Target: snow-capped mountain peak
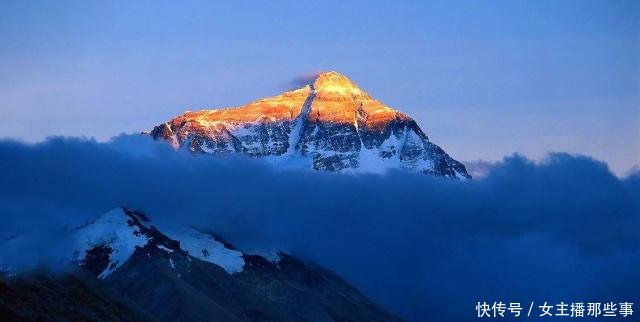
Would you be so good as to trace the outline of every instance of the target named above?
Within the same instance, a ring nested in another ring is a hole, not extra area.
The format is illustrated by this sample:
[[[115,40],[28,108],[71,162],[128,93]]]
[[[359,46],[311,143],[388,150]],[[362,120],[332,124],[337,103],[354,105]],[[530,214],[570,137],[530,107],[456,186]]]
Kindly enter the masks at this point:
[[[395,168],[435,175],[463,179],[470,178],[463,164],[453,159],[439,147],[431,142],[415,121],[406,115],[374,99],[351,80],[336,72],[332,71],[318,74],[309,85],[271,97],[260,99],[239,107],[188,112],[152,129],[149,133],[153,138],[166,140],[176,148],[185,147],[197,154],[212,154],[241,153],[256,157],[262,157],[270,162],[285,166],[295,165],[320,170],[367,172],[382,172]]]
[[[360,95],[364,93],[355,83],[346,77],[334,71],[331,71],[318,74],[315,79],[311,86],[315,92],[332,92],[336,93],[345,94]]]
[[[72,264],[64,274],[17,275],[9,268],[0,268],[0,287],[4,296],[0,310],[0,316],[21,317],[10,321],[64,320],[137,321],[219,321],[253,322],[260,321],[402,321],[370,300],[342,278],[315,263],[298,259],[290,254],[273,250],[240,251],[214,234],[187,226],[179,226],[151,221],[144,213],[123,207],[114,209],[76,228],[64,230],[75,243],[63,256],[61,263]],[[12,240],[4,240],[3,247],[9,248]]]
[[[213,235],[190,226],[181,226],[157,223],[151,223],[143,213],[123,207],[114,209],[75,229],[71,232],[77,247],[71,250],[74,260],[101,278],[106,278],[120,267],[133,255],[136,250],[152,249],[156,248],[167,253],[177,251],[198,259],[215,264],[231,274],[242,271],[245,264],[244,258],[245,254],[220,241]],[[265,256],[271,257],[272,250],[265,250]]]

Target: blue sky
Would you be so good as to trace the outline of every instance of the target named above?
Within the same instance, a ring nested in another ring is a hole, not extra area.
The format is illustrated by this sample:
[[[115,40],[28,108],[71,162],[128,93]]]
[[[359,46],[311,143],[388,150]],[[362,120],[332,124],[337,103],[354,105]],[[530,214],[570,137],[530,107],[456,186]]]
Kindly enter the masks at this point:
[[[550,150],[587,154],[605,161],[620,175],[640,162],[640,2],[628,1],[591,1],[401,2],[312,2],[260,1],[227,3],[151,1],[67,2],[1,1],[0,14],[0,136],[36,141],[50,135],[85,135],[103,140],[122,132],[136,132],[147,129],[189,109],[236,105],[281,91],[297,75],[320,70],[336,70],[348,76],[376,98],[414,117],[435,143],[460,160],[496,160],[515,151],[537,159]]]

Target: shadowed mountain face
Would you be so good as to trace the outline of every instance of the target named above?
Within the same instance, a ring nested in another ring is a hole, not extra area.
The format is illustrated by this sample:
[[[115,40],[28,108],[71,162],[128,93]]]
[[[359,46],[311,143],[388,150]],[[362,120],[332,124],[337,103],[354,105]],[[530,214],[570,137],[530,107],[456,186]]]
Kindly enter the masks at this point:
[[[62,275],[40,272],[18,277],[0,276],[0,321],[7,322],[86,321],[134,322],[149,322],[156,321],[152,316],[147,314],[133,302],[126,299],[89,274],[80,270]]]
[[[243,153],[255,157],[263,157],[273,163],[284,166],[309,167],[318,170],[371,172],[382,172],[394,168],[453,178],[470,178],[463,164],[453,159],[439,147],[431,142],[414,120],[374,99],[346,77],[335,72],[319,73],[313,83],[304,87],[275,96],[261,99],[239,107],[188,112],[152,129],[149,134],[156,139],[166,140],[176,148],[184,147],[197,154]]]
[[[401,320],[374,303],[352,286],[332,272],[315,264],[297,259],[293,256],[276,250],[240,251],[212,234],[192,228],[151,223],[143,213],[124,208],[117,208],[71,231],[77,246],[69,251],[70,258],[80,268],[67,273],[54,275],[43,273],[18,277],[0,273],[0,321],[181,321],[198,322],[221,321],[230,322],[359,322],[396,322]]]

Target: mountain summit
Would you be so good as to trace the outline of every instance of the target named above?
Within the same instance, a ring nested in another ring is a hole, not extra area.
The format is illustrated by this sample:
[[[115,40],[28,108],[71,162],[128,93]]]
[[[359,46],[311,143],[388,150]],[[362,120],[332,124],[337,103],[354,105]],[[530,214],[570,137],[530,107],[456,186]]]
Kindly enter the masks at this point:
[[[397,168],[434,175],[456,178],[471,178],[463,164],[453,159],[438,146],[432,143],[414,120],[374,99],[348,78],[334,71],[318,73],[313,82],[303,87],[274,96],[261,99],[239,107],[204,110],[186,113],[153,128],[149,133],[153,138],[166,140],[176,148],[185,147],[197,154],[209,154],[242,153],[255,157],[263,157],[271,162],[287,166],[302,166],[319,170],[373,172],[383,172],[389,169]]]

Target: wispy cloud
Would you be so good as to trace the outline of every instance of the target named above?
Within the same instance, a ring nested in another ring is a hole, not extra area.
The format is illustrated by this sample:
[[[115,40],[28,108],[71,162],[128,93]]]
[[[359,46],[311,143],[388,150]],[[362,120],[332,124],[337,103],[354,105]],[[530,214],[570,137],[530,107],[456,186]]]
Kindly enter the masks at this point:
[[[495,162],[483,160],[475,160],[473,161],[466,161],[462,163],[465,165],[467,171],[473,178],[477,179],[484,178],[489,175],[489,174],[493,168],[500,165],[500,162]]]
[[[303,87],[307,85],[309,85],[313,84],[317,77],[321,72],[319,71],[314,71],[316,72],[311,72],[302,74],[297,76],[290,81],[288,85],[288,89],[295,89]]]

